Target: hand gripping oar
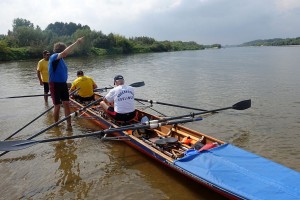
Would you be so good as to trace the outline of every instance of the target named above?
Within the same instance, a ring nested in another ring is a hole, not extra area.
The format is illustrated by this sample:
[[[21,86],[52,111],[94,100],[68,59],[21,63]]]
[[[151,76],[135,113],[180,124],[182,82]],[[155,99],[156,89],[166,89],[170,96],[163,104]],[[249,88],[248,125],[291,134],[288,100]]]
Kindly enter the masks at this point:
[[[70,136],[56,138],[52,138],[43,140],[26,140],[4,141],[0,141],[0,151],[15,151],[30,147],[39,143],[43,143],[71,139],[81,138],[95,136],[103,136],[107,134],[117,132],[130,130],[145,129],[154,129],[162,126],[176,124],[181,123],[185,123],[189,122],[202,120],[202,118],[186,118],[182,119],[158,123],[144,124],[133,124],[132,126],[128,127],[111,128],[109,129],[98,131],[89,134]],[[113,137],[103,137],[103,139],[113,139]],[[129,135],[128,138],[130,139]]]
[[[160,101],[147,100],[136,98],[134,99],[138,101],[148,102],[152,105],[153,104],[157,104],[169,106],[181,108],[190,109],[200,111],[206,111],[208,110],[196,108],[186,106],[178,105],[168,103],[158,102]]]
[[[110,87],[98,88],[94,89],[94,92],[104,92],[108,90],[108,89],[112,89],[115,87],[111,86]],[[145,85],[144,81],[140,81],[142,82],[136,82],[129,85],[129,86],[134,87],[140,87]]]

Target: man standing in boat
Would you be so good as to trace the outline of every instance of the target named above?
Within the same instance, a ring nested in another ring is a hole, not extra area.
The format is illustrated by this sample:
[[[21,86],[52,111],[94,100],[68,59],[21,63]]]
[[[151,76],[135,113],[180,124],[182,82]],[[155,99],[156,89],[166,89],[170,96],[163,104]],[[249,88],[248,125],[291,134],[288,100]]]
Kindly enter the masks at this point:
[[[94,92],[93,90],[97,88],[97,86],[93,79],[91,77],[84,75],[83,71],[82,70],[78,70],[80,71],[77,71],[77,76],[78,78],[74,80],[70,89],[70,92],[74,91],[75,89],[79,89],[78,93],[74,95],[73,95],[75,100],[82,102],[87,101],[93,101],[95,100],[94,96]]]
[[[109,93],[102,99],[104,100],[100,102],[100,104],[103,109],[109,116],[118,121],[128,121],[132,120],[135,116],[134,94],[134,88],[130,86],[124,85],[125,81],[122,75],[118,75],[114,77],[114,84],[116,87],[109,91]]]
[[[64,61],[64,59],[73,49],[76,45],[81,43],[83,41],[83,37],[76,39],[76,42],[75,42],[67,47],[64,43],[59,42],[54,44],[54,50],[53,48],[54,53],[50,56],[48,69],[49,71],[49,85],[52,99],[54,106],[54,119],[56,123],[59,119],[59,117],[60,105],[63,104],[64,110],[64,112],[66,117],[70,115],[69,98],[68,85],[67,87],[68,72],[68,68]],[[71,118],[68,118],[67,121],[68,128],[71,128]]]
[[[44,99],[47,104],[48,101],[48,95],[47,95],[49,92],[49,86],[48,81],[49,77],[48,72],[48,63],[50,55],[50,52],[48,50],[44,50],[43,53],[43,59],[40,60],[37,65],[37,76],[39,80],[40,84],[40,85],[44,87],[44,95],[45,93]]]

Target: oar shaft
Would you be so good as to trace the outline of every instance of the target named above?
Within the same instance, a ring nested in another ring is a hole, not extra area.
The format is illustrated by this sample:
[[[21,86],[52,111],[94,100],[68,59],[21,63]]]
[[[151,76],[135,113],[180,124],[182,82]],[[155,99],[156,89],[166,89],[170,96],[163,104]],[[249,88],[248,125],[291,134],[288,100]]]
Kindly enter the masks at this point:
[[[45,111],[40,115],[36,118],[34,119],[23,127],[7,138],[4,140],[8,140],[9,139],[23,129],[29,125],[40,117],[44,115],[46,113],[50,111],[54,106],[51,106],[50,108]],[[71,95],[78,91],[80,89],[77,89],[72,92],[69,94]],[[34,138],[35,137],[33,137],[31,138],[27,139],[29,140],[31,139]],[[45,129],[41,131],[46,131]],[[63,121],[66,120],[65,118]],[[55,126],[58,124],[53,125]],[[39,131],[38,136],[40,133]],[[51,129],[50,128],[48,129],[47,130]],[[50,127],[52,128],[53,126]]]
[[[45,96],[50,96],[50,94],[38,94],[36,95],[30,95],[16,96],[4,97],[0,98],[1,99],[16,98],[32,97]]]
[[[173,120],[182,118],[187,117],[193,117],[199,115],[205,114],[207,113],[211,113],[224,110],[231,109],[232,107],[232,106],[230,107],[222,108],[218,109],[205,111],[196,113],[192,113],[185,115],[178,116],[174,117],[169,117],[161,119],[159,120]]]
[[[181,123],[185,123],[195,121],[202,120],[202,118],[187,118],[183,119],[177,120],[163,122],[159,123],[141,124],[136,124],[131,127],[124,127],[114,128],[98,131],[88,134],[79,135],[62,137],[58,138],[53,138],[42,140],[37,141],[31,140],[0,141],[0,150],[8,152],[9,151],[14,151],[19,150],[30,147],[34,145],[39,143],[43,143],[71,139],[81,138],[93,136],[104,136],[108,134],[116,132],[120,132],[130,130],[144,129],[147,128],[154,129],[162,126],[176,124]],[[129,137],[126,139],[130,140],[130,136],[126,134],[122,136],[119,136],[119,139],[125,137],[123,138]],[[109,137],[104,137],[103,139],[107,140],[111,139],[115,139],[117,138]]]
[[[149,108],[162,116],[168,116],[150,107]],[[143,105],[146,105],[140,101],[139,100],[135,98],[136,101]],[[151,104],[151,106],[152,106],[152,105]]]
[[[70,136],[59,138],[53,138],[45,140],[36,141],[27,139],[29,142],[19,141],[4,141],[0,142],[0,149],[3,151],[7,151],[0,154],[2,155],[10,151],[14,150],[18,150],[29,147],[37,143],[40,143],[63,140],[79,138],[93,136],[103,136],[110,133],[125,131],[130,130],[145,129],[149,128],[151,129],[155,129],[162,126],[175,124],[184,123],[195,121],[202,120],[202,118],[195,118],[195,116],[211,112],[215,112],[229,109],[242,110],[248,109],[251,105],[251,99],[245,100],[237,103],[232,106],[228,107],[195,113],[175,117],[171,117],[163,119],[155,120],[139,124],[132,124],[131,126],[114,128],[98,131],[88,134],[82,135]],[[88,108],[86,107],[79,110]]]
[[[142,82],[136,82],[129,85],[129,86],[134,87],[140,87],[145,85],[144,81],[140,81]],[[98,92],[107,91],[108,89],[112,89],[115,87],[109,86],[111,87],[98,88],[94,89],[94,92]]]
[[[151,104],[157,104],[169,106],[181,108],[194,110],[201,111],[206,111],[208,110],[202,109],[191,107],[179,105],[167,103],[156,101],[151,100],[147,100],[136,98],[135,99],[135,100],[140,101],[147,102]]]
[[[64,121],[65,121],[73,116],[77,116],[79,112],[86,110],[88,108],[96,103],[97,103],[103,99],[100,98],[95,101],[90,103],[84,107],[72,113],[68,116],[67,116],[64,118],[56,122],[44,129],[40,131],[34,135],[26,139],[26,140],[30,140],[36,137],[50,129],[56,126]],[[5,151],[0,154],[0,157],[4,155],[10,151]],[[75,92],[74,90],[73,92]]]
[[[166,103],[161,102],[157,102],[157,104],[165,105],[170,106],[181,108],[189,109],[193,110],[202,111],[206,111],[208,110],[196,108],[185,106],[178,105]]]
[[[21,128],[15,132],[5,139],[6,140],[10,139],[12,137],[25,128],[32,123],[45,114],[51,110],[54,106],[51,106],[50,108],[45,111],[37,117],[31,121]]]
[[[80,112],[85,110],[96,103],[100,101],[101,101],[101,99],[97,99],[97,100],[90,103],[84,107],[76,111],[56,122],[51,125],[40,131],[34,135],[28,138],[27,140],[30,140],[45,132],[50,129],[65,121],[70,118],[75,116],[79,116],[78,115]]]
[[[212,113],[224,110],[231,109],[239,110],[243,110],[247,109],[251,107],[251,99],[247,100],[244,100],[237,103],[232,106],[228,107],[221,108],[212,110],[202,111],[204,112],[193,113],[185,115],[178,116],[174,117],[169,117],[161,119],[158,120],[160,121],[171,120],[178,119],[186,117],[193,117],[198,115],[202,115],[208,113]]]
[[[1,99],[16,98],[20,98],[31,97],[46,96],[51,96],[51,94],[38,94],[34,95],[28,95],[16,96],[4,97],[0,98]],[[71,93],[71,94],[79,90],[79,89],[76,90]]]
[[[109,89],[113,89],[113,87],[106,87],[102,88],[97,88],[92,91],[97,92],[98,92],[101,91],[99,92],[106,91]]]

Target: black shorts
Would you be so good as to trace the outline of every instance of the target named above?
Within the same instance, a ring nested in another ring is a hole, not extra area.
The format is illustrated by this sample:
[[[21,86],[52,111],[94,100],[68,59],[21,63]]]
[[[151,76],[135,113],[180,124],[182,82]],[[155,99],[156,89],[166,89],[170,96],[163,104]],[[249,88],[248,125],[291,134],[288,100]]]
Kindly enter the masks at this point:
[[[132,120],[135,116],[136,115],[136,111],[135,111],[128,113],[119,113],[115,112],[113,107],[109,107],[107,111],[108,114],[114,119],[118,121],[128,121]]]
[[[89,97],[82,97],[78,95],[74,95],[74,99],[77,101],[81,102],[88,101],[95,101],[95,99],[94,95]]]
[[[50,89],[52,100],[54,105],[58,105],[62,103],[62,101],[69,101],[69,94],[68,90],[67,83],[57,82],[51,82],[49,83]]]
[[[49,93],[49,84],[47,82],[43,82],[44,90],[45,95],[46,94]]]

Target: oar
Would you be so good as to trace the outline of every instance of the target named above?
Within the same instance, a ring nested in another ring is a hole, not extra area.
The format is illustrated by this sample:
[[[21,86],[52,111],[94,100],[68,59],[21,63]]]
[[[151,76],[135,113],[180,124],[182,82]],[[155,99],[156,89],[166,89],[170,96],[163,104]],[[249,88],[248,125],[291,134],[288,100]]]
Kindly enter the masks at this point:
[[[108,89],[112,89],[115,88],[111,86],[111,87],[97,88],[92,91],[97,92],[104,92],[108,90]]]
[[[85,110],[91,106],[103,100],[100,98],[95,101],[92,102],[78,110],[72,113],[64,118],[63,118],[55,123],[54,123],[46,128],[40,131],[34,135],[26,139],[26,140],[30,140],[36,137],[50,129],[65,121],[70,118],[74,116],[77,116],[80,112]],[[143,82],[139,82],[131,84],[132,85],[140,87],[145,85],[146,84],[142,81]],[[0,157],[4,155],[10,151],[5,151],[0,154]],[[72,94],[78,90],[79,89],[75,90],[71,93]]]
[[[215,113],[218,111],[226,110],[230,109],[239,110],[245,110],[251,107],[251,99],[247,100],[244,100],[237,103],[229,107],[222,108],[200,112],[196,113],[192,113],[184,115],[172,117],[162,117],[161,119],[153,120],[149,121],[149,119],[142,121],[143,122],[138,124],[147,125],[154,124],[171,120],[181,119],[194,118],[195,116],[204,114],[209,113]],[[136,124],[133,124],[129,125],[123,126],[123,128],[128,128],[138,125]],[[145,117],[147,118],[148,117],[144,116]]]
[[[31,97],[46,96],[51,96],[51,94],[36,94],[32,95],[27,95],[17,96],[3,97],[0,98],[1,99],[16,98],[22,98]],[[68,88],[70,84],[71,86],[71,83],[66,83],[68,84]]]
[[[166,117],[167,115],[164,114],[159,111],[154,109],[151,107],[147,106],[146,108],[149,108],[162,116]],[[143,105],[146,105],[140,101],[135,99],[136,101]]]
[[[155,124],[171,120],[181,119],[185,119],[194,118],[195,116],[204,114],[209,113],[216,113],[214,112],[230,109],[239,110],[243,110],[247,109],[251,107],[251,99],[247,100],[244,100],[237,103],[232,106],[228,107],[205,111],[196,113],[192,113],[184,115],[172,117],[165,117],[160,119],[154,120],[149,121],[149,119],[146,120],[146,119],[141,123],[139,124],[148,125]],[[123,127],[129,128],[135,125],[128,125]]]
[[[163,122],[161,123],[141,124],[137,124],[133,125],[130,127],[126,127],[112,128],[104,130],[98,131],[92,133],[79,135],[62,137],[57,138],[53,138],[42,140],[26,140],[4,141],[0,141],[0,151],[15,151],[30,147],[39,143],[43,143],[71,139],[81,138],[95,136],[104,136],[104,135],[116,132],[131,130],[144,129],[154,129],[162,126],[181,123],[185,123],[195,121],[202,120],[202,118],[186,118],[184,119],[176,120]],[[105,137],[102,139],[111,139]],[[129,135],[128,138],[130,139]]]
[[[188,109],[200,111],[206,111],[208,110],[202,109],[191,107],[185,106],[172,104],[168,103],[158,102],[160,101],[147,100],[136,98],[134,99],[138,101],[148,102],[152,105],[153,104],[157,104],[169,106],[175,107]]]
[[[94,89],[94,92],[103,92],[109,90],[107,89],[111,89],[115,88],[112,86],[108,86],[110,87],[98,88]],[[140,87],[145,85],[144,81],[140,81],[142,82],[136,82],[129,85],[129,86],[134,87]]]
[[[134,87],[140,87],[145,85],[144,81],[140,81],[142,82],[138,82],[130,84],[129,86]]]
[[[164,118],[163,119],[147,121],[142,123],[117,128],[113,128],[99,131],[89,134],[73,136],[58,138],[52,138],[52,139],[36,141],[28,139],[26,141],[22,140],[17,141],[0,141],[0,151],[4,151],[6,152],[10,151],[23,149],[34,145],[38,143],[48,142],[68,139],[72,139],[93,136],[97,136],[102,134],[106,134],[120,131],[133,130],[142,129],[157,128],[166,125],[176,124],[180,123],[184,123],[201,120],[203,118],[193,118],[197,115],[205,114],[211,112],[215,112],[230,109],[239,110],[243,110],[247,109],[251,107],[251,99],[247,100],[241,101],[232,106],[211,110],[201,112],[197,113],[192,113],[187,115],[183,115],[174,117]]]
[[[32,97],[45,96],[50,96],[50,94],[36,94],[34,95],[29,95],[17,96],[3,97],[0,98],[1,99],[16,98]]]
[[[34,135],[26,139],[26,140],[30,140],[36,137],[50,129],[56,126],[70,118],[75,116],[79,116],[78,115],[80,112],[85,110],[91,106],[101,101],[102,99],[100,98],[98,99],[97,100],[92,102],[76,111],[65,117],[58,121],[43,129]],[[0,157],[3,155],[4,155],[10,151],[6,151],[2,153],[1,152]]]
[[[50,108],[45,111],[37,117],[31,121],[21,128],[15,132],[5,139],[6,140],[10,139],[12,137],[25,128],[32,123],[45,114],[51,110],[54,106],[51,106]],[[79,88],[70,93],[70,95],[71,95],[78,91],[79,89]],[[1,153],[0,155],[1,157]]]
[[[169,117],[163,118],[157,121],[173,120],[182,118],[187,117],[193,117],[199,115],[200,115],[208,113],[212,113],[224,110],[232,109],[237,110],[243,110],[247,109],[251,107],[251,99],[247,100],[244,100],[237,103],[229,107],[219,108],[220,109],[209,110],[201,112],[196,113],[192,113],[185,115],[177,116],[173,117]],[[153,121],[155,121],[154,119]]]
[[[9,139],[25,128],[32,123],[45,114],[51,110],[54,106],[51,106],[50,108],[45,111],[37,117],[31,121],[21,128],[9,136],[5,139],[3,140],[8,140]]]

